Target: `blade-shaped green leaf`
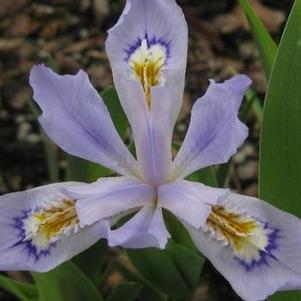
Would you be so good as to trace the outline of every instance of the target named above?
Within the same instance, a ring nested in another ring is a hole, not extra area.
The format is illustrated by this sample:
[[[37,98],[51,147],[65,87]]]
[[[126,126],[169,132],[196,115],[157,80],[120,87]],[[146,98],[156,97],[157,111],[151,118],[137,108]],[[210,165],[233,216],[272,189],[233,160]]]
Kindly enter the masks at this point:
[[[93,281],[97,283],[102,268],[108,258],[108,253],[109,249],[106,240],[100,240],[88,249],[80,254],[73,258],[73,262],[75,262],[78,267]]]
[[[206,185],[212,186],[213,187],[217,187],[217,181],[215,169],[212,167],[206,167],[208,168],[201,169],[195,172],[187,177],[187,180],[198,182],[200,182]]]
[[[112,293],[107,300],[108,301],[132,301],[136,300],[136,298],[141,290],[141,285],[137,283],[121,283],[114,289]]]
[[[68,300],[77,301],[81,301],[85,300],[94,301],[102,301],[103,299],[96,287],[83,273],[75,264],[69,261],[63,264],[51,271],[47,273],[33,273],[34,280],[38,286],[39,292],[39,297],[38,301],[70,301]]]
[[[248,20],[252,33],[260,55],[261,59],[267,77],[267,79],[270,75],[277,51],[277,46],[276,44],[269,34],[267,30],[258,17],[254,11],[248,0],[239,0],[240,3]]]
[[[181,273],[182,277],[191,289],[193,289],[197,286],[205,259],[197,252],[186,247],[182,245],[178,244],[173,241],[170,241],[169,246],[167,250],[173,260],[174,264]]]
[[[265,102],[260,157],[260,196],[274,205],[295,214],[301,218],[301,184],[300,186],[301,172],[301,90],[300,79],[301,73],[301,0],[296,0],[286,26],[281,40],[271,76]],[[297,301],[301,300],[301,293],[292,293],[288,294],[284,292],[270,299],[274,301]]]
[[[127,118],[123,110],[119,100],[117,92],[115,88],[111,86],[110,86],[104,90],[101,94],[106,105],[107,106],[111,116],[114,124],[120,136],[123,138],[125,137],[127,129],[128,129],[129,125]]]
[[[196,252],[198,252],[188,232],[183,225],[173,214],[168,211],[163,209],[163,211],[164,221],[169,232],[174,242]]]
[[[38,296],[38,291],[36,286],[31,284],[26,283],[14,280],[11,279],[2,275],[0,275],[0,287],[7,291],[16,297],[21,300],[27,301]]]
[[[262,123],[263,113],[263,108],[262,103],[258,96],[257,96],[255,91],[251,88],[250,88],[246,91],[245,96],[245,105],[243,109],[241,110],[240,114],[240,118],[244,123],[248,120],[251,113],[255,116],[257,121],[261,124]]]
[[[94,282],[96,283],[98,282],[98,278],[102,268],[108,258],[108,251],[109,249],[106,240],[100,240],[88,249],[80,254],[73,258],[73,262],[75,262],[78,267]]]
[[[67,180],[75,181],[92,182],[96,180],[101,177],[110,175],[112,173],[107,169],[105,168],[100,165],[90,161],[84,160],[80,158],[67,154],[67,177],[66,175]]]
[[[173,298],[177,298],[182,299],[190,295],[191,291],[188,285],[185,281],[181,274],[181,272],[174,263],[172,258],[166,250],[161,250],[153,248],[147,248],[149,249],[137,250],[127,250],[128,255],[134,265],[142,275],[145,278],[149,281],[156,287],[161,290],[167,295]]]
[[[167,295],[177,300],[186,299],[191,296],[198,283],[204,261],[203,257],[198,252],[195,248],[188,247],[170,240],[166,249],[162,250],[149,248],[144,250],[128,250],[127,252],[131,260],[142,276]]]
[[[139,295],[139,299],[145,301],[164,301],[167,299],[163,292],[162,292],[156,288],[153,284],[135,271],[133,271],[127,266],[118,261],[115,261],[113,265],[116,270],[127,280],[129,281],[133,281],[141,284],[142,287]]]

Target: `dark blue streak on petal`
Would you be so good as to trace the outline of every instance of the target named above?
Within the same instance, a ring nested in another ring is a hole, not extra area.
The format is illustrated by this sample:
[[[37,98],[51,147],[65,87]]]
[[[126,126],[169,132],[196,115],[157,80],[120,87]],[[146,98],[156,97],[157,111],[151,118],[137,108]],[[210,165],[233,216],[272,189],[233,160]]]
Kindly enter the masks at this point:
[[[32,213],[32,210],[28,209],[30,210],[23,210],[21,216],[14,218],[14,223],[11,225],[15,228],[19,230],[19,235],[18,235],[20,239],[13,245],[9,248],[13,248],[18,246],[23,245],[27,251],[29,256],[34,258],[36,262],[40,260],[41,257],[45,257],[50,255],[50,252],[53,247],[55,247],[56,243],[50,243],[48,249],[42,250],[38,250],[31,239],[26,239],[25,241],[26,235],[25,237],[24,221],[28,218],[30,213]]]
[[[269,266],[268,259],[270,258],[277,261],[279,260],[273,255],[273,251],[279,248],[278,242],[280,230],[272,227],[267,223],[265,223],[264,228],[264,229],[268,229],[272,231],[268,236],[268,243],[267,247],[263,250],[259,251],[260,258],[257,260],[253,259],[250,263],[245,261],[241,258],[237,256],[234,257],[235,260],[248,272],[252,271],[254,268],[259,267],[264,265]]]

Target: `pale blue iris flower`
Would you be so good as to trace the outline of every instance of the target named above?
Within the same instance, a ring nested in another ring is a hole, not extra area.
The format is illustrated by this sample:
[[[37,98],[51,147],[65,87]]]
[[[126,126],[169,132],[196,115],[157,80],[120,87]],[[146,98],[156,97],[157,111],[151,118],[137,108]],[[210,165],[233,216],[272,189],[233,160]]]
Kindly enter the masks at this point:
[[[162,208],[172,212],[185,226],[197,247],[227,279],[238,294],[246,300],[261,300],[278,290],[298,288],[301,283],[301,221],[295,217],[277,209],[258,199],[233,193],[228,190],[208,187],[200,183],[190,182],[183,179],[196,170],[212,165],[227,162],[247,137],[248,129],[238,118],[238,110],[250,80],[247,76],[238,75],[222,83],[211,81],[207,92],[193,106],[190,124],[182,146],[173,159],[171,152],[171,144],[173,129],[182,103],[187,51],[187,27],[182,11],[173,0],[128,0],[119,21],[109,32],[105,46],[112,68],[115,85],[122,105],[132,128],[136,150],[136,159],[128,150],[116,131],[105,104],[91,84],[86,73],[80,70],[76,75],[58,75],[43,65],[33,67],[30,76],[30,83],[34,91],[34,98],[43,112],[39,120],[42,127],[52,140],[68,153],[100,164],[116,172],[121,176],[103,178],[91,184],[68,182],[43,186],[35,189],[5,195],[0,198],[0,270],[23,270],[46,271],[51,269],[87,248],[101,238],[107,238],[109,246],[121,246],[129,248],[157,247],[163,249],[170,237],[163,220]],[[115,226],[121,218],[131,213],[131,218],[120,226]]]

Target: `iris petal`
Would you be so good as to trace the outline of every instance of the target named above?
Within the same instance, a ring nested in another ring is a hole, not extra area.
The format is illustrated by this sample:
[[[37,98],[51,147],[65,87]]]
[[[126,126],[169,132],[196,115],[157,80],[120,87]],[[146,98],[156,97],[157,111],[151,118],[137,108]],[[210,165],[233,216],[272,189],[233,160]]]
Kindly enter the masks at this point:
[[[155,247],[163,249],[165,246],[170,235],[167,230],[164,223],[162,214],[162,210],[160,207],[154,208],[150,206],[146,206],[137,213],[127,222],[120,227],[114,230],[111,230],[108,235],[108,242],[110,246],[122,246],[128,248],[138,248]]]
[[[171,143],[172,131],[181,106],[183,94],[187,52],[187,26],[182,12],[174,0],[163,1],[153,0],[127,0],[125,8],[118,22],[109,32],[106,43],[106,47],[112,69],[114,81],[120,100],[130,122],[134,135],[137,157],[146,181],[156,183],[165,182],[170,169],[171,161]]]
[[[228,190],[224,189],[211,188],[211,187],[199,183],[182,180],[179,180],[171,183],[159,186],[158,191],[158,204],[170,211],[178,217],[191,225],[192,227],[199,228],[205,223],[211,211],[211,205],[216,204],[219,198],[223,195],[228,194]]]
[[[152,186],[142,183],[132,178],[122,177],[114,177],[110,178],[103,178],[91,184],[84,184],[77,186],[73,186],[67,189],[68,194],[77,200],[76,207],[77,212],[81,225],[90,225],[104,218],[110,217],[121,214],[121,213],[135,208],[139,209],[145,205],[150,205],[153,201],[155,196],[155,192]]]
[[[127,0],[125,8],[119,20],[115,26],[108,31],[109,34],[106,43],[106,47],[110,62],[112,67],[115,85],[127,114],[131,114],[127,104],[132,100],[123,97],[122,83],[119,83],[122,78],[128,78],[132,71],[130,63],[133,55],[135,56],[134,62],[139,63],[141,57],[145,57],[142,47],[145,44],[146,49],[150,49],[151,56],[147,58],[149,63],[152,58],[156,61],[156,57],[162,57],[163,70],[165,80],[159,80],[160,84],[167,82],[173,83],[173,90],[177,91],[174,100],[174,110],[173,119],[175,120],[179,111],[182,99],[182,95],[184,86],[184,77],[186,64],[188,40],[187,25],[182,12],[174,0],[163,1],[155,0]],[[162,48],[162,53],[158,56],[157,54]],[[137,53],[138,49],[141,52]]]
[[[263,300],[278,290],[301,287],[301,268],[300,251],[301,241],[300,237],[301,221],[297,218],[274,207],[258,199],[236,194],[229,194],[220,204],[226,211],[215,211],[216,216],[208,220],[208,226],[200,230],[196,230],[186,225],[196,246],[204,254],[229,282],[238,295],[247,301]]]
[[[212,81],[205,95],[196,101],[193,107],[191,115],[191,121],[186,135],[182,145],[173,163],[172,170],[172,178],[183,178],[194,171],[211,165],[225,163],[235,153],[237,149],[243,142],[247,136],[248,130],[244,124],[239,121],[238,114],[238,109],[244,95],[245,90],[247,89],[251,82],[247,76],[242,75],[238,75],[220,84],[218,84]]]
[[[65,182],[67,183],[52,184],[21,192],[7,194],[0,197],[0,225],[1,229],[0,236],[1,243],[0,250],[0,270],[27,270],[43,272],[47,271],[66,261],[95,243],[100,238],[105,237],[107,230],[106,224],[102,222],[97,223],[90,227],[80,228],[74,207],[74,201],[70,197],[63,193],[63,189],[80,183]]]
[[[80,70],[76,75],[67,75],[61,76],[55,73],[50,69],[43,65],[39,65],[32,68],[30,76],[30,83],[34,91],[34,98],[41,108],[43,112],[39,120],[46,133],[63,149],[70,154],[81,157],[88,160],[96,162],[117,172],[123,175],[137,175],[137,164],[135,160],[129,152],[119,136],[114,126],[107,109],[99,95],[89,81],[87,74]]]

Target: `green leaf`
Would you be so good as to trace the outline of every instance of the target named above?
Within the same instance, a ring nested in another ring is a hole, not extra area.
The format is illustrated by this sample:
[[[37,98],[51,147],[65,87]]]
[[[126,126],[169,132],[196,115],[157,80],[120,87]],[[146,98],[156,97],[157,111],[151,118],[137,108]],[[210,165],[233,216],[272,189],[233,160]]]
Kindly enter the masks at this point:
[[[174,263],[172,258],[169,254],[167,250],[161,250],[153,248],[147,248],[149,249],[137,250],[127,250],[127,253],[132,262],[137,269],[142,275],[145,278],[149,281],[156,287],[161,290],[167,295],[173,298],[177,298],[182,299],[190,295],[191,291],[188,285],[178,269]]]
[[[14,280],[11,279],[2,275],[0,275],[0,287],[7,291],[13,295],[21,300],[27,301],[38,296],[38,291],[36,286],[31,284],[18,281]]]
[[[100,240],[88,249],[73,258],[73,262],[75,262],[78,267],[94,282],[97,283],[102,268],[108,258],[108,253],[109,249],[106,240]]]
[[[301,187],[300,183],[301,175],[301,142],[300,138],[301,134],[301,87],[300,83],[301,69],[301,0],[296,0],[290,15],[280,42],[279,48],[271,76],[265,102],[263,124],[260,153],[260,196],[274,205],[294,214],[301,217]],[[290,300],[297,301],[301,300],[301,293],[295,293],[291,292],[288,300],[288,293],[280,293],[276,296],[270,299],[274,301],[285,301]]]
[[[200,276],[205,260],[196,250],[194,251],[182,245],[178,244],[171,240],[169,246],[167,250],[173,260],[175,265],[181,273],[182,277],[188,285],[192,290],[196,287],[199,281]]]
[[[120,136],[123,138],[126,136],[126,132],[129,126],[129,123],[120,103],[117,92],[115,88],[111,86],[109,86],[109,87],[105,89],[101,95],[102,96],[105,103],[106,104],[112,118],[114,124]]]
[[[195,248],[190,248],[170,240],[165,250],[161,250],[152,248],[141,250],[127,250],[127,253],[131,260],[142,276],[167,295],[177,300],[187,299],[192,294],[198,283],[204,260]]]
[[[110,296],[107,300],[108,301],[132,301],[136,300],[136,298],[141,290],[141,285],[137,283],[122,283],[115,287],[115,288]]]
[[[67,160],[67,180],[75,181],[92,182],[96,180],[101,177],[110,175],[111,173],[109,170],[102,166],[96,163],[89,161],[73,156],[66,154]]]
[[[172,213],[167,210],[163,209],[164,222],[165,222],[167,229],[171,236],[173,241],[176,243],[186,247],[193,251],[198,252],[188,232],[183,225]]]
[[[187,180],[198,182],[200,182],[206,185],[213,186],[211,187],[216,187],[218,186],[215,169],[212,167],[206,167],[208,168],[201,169],[195,172],[187,177]]]
[[[254,11],[248,0],[239,0],[242,7],[246,16],[252,32],[255,42],[256,43],[267,78],[269,78],[272,68],[276,56],[277,50],[277,46],[276,44],[269,34],[267,30],[258,17]]]
[[[47,273],[33,273],[34,280],[38,286],[39,292],[39,297],[38,301],[70,301],[68,300],[77,301],[81,301],[85,300],[94,301],[102,301],[103,299],[97,289],[93,284],[80,270],[76,265],[70,261],[63,264],[51,271]]]
[[[299,292],[291,291],[288,291],[284,292],[279,292],[272,296],[273,297],[268,298],[268,301],[300,301],[301,299],[300,300],[301,293]]]
[[[249,117],[250,114],[253,113],[260,125],[262,122],[263,114],[263,110],[262,103],[260,99],[252,88],[250,88],[246,91],[245,96],[245,105],[243,109],[240,113],[240,119],[244,122],[248,121]]]
[[[154,287],[152,283],[146,279],[141,275],[131,270],[126,266],[117,260],[113,265],[116,270],[126,279],[129,281],[133,281],[139,283],[141,283],[142,287],[141,291],[139,295],[139,299],[145,301],[165,301],[166,299],[165,295],[159,290],[155,287]]]

